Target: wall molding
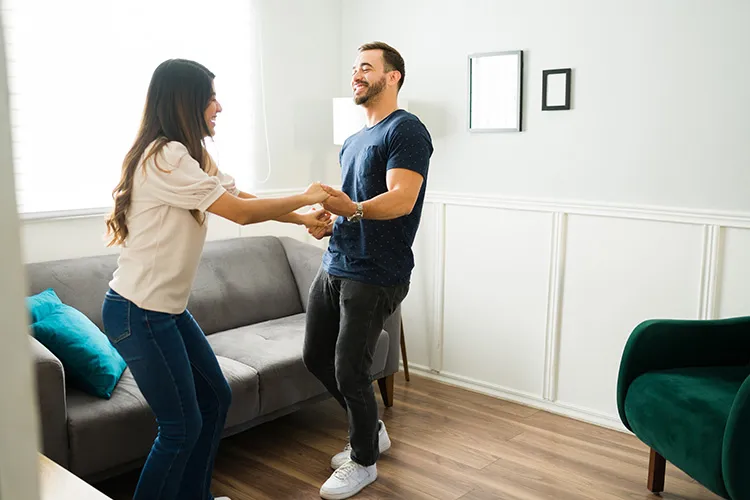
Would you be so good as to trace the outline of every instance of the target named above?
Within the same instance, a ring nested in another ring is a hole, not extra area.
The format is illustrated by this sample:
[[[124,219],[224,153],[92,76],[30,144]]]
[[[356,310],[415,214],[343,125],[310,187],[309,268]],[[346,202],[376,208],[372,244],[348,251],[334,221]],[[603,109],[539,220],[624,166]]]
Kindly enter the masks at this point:
[[[505,197],[505,196],[432,191],[427,193],[426,202],[449,205],[472,206],[487,208],[497,208],[513,210],[609,217],[716,226],[750,229],[750,212],[715,211],[683,208],[661,207],[642,205],[630,205],[557,200]]]
[[[545,346],[545,357],[543,387],[543,398],[549,401],[555,401],[557,397],[557,385],[560,342],[560,329],[563,289],[563,283],[565,260],[565,244],[567,233],[567,214],[557,212],[553,216],[552,236],[548,286]]]
[[[446,206],[441,204],[437,207],[436,216],[436,222],[435,268],[434,273],[435,285],[433,293],[433,314],[431,329],[432,335],[429,356],[430,368],[436,372],[442,370],[443,360],[444,309],[445,283],[446,233]]]
[[[567,225],[570,215],[601,217],[703,226],[703,243],[700,276],[698,319],[713,319],[717,314],[724,228],[750,229],[750,213],[709,211],[662,207],[617,205],[613,204],[513,198],[498,196],[438,192],[434,191],[427,194],[425,202],[436,205],[437,214],[434,305],[435,309],[429,339],[429,366],[409,365],[414,371],[437,380],[594,424],[623,431],[625,430],[617,415],[610,415],[558,401],[560,337],[566,255]],[[455,374],[442,371],[444,332],[443,318],[445,287],[444,279],[446,262],[446,213],[449,206],[458,206],[544,213],[552,215],[552,222],[545,334],[543,387],[541,395],[525,393]]]
[[[559,402],[552,402],[533,394],[518,391],[462,376],[446,372],[436,373],[428,367],[409,363],[410,373],[432,379],[443,383],[512,402],[588,423],[630,434],[618,417]]]
[[[718,274],[719,273],[722,235],[722,228],[714,225],[704,226],[703,243],[703,255],[701,267],[701,281],[698,317],[700,319],[712,319],[716,318]]]

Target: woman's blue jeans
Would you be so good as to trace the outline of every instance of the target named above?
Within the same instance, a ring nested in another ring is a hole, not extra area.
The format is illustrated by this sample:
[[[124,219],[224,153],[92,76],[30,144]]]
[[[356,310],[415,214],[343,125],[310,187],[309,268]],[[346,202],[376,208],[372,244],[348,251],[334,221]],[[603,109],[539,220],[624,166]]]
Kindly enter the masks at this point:
[[[139,388],[155,415],[159,431],[144,465],[133,500],[213,500],[210,489],[214,461],[231,400],[231,390],[219,366],[217,359],[202,330],[188,311],[176,315],[144,310],[110,289],[105,296],[102,308],[105,333],[126,362]]]

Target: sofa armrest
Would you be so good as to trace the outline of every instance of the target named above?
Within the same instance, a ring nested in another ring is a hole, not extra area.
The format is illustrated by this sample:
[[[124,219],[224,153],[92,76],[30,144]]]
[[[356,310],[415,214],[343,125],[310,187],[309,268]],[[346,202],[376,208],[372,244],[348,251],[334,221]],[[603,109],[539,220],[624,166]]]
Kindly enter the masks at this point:
[[[31,344],[31,353],[34,361],[42,441],[42,453],[63,467],[68,467],[68,440],[65,377],[62,363],[42,344],[32,336],[29,336]]]
[[[283,246],[298,288],[303,311],[307,312],[307,306],[309,291],[314,280],[321,266],[323,253],[322,249],[313,245],[302,242],[289,237],[280,237],[279,239]]]
[[[618,412],[623,423],[631,431],[625,413],[624,404],[629,386],[640,375],[653,371],[686,367],[694,367],[744,365],[750,363],[750,316],[716,320],[649,320],[638,325],[631,334],[624,349],[619,370],[617,389]]]
[[[740,388],[736,396],[727,422],[722,449],[722,474],[724,478],[726,488],[732,498],[750,498],[750,477],[747,473],[750,468],[750,427],[748,423],[750,419],[750,376],[748,376]]]
[[[389,346],[384,369],[383,376],[384,377],[397,373],[400,369],[399,365],[401,357],[401,346],[400,342],[401,338],[401,305],[399,305],[392,315],[385,321],[384,329],[389,335]]]

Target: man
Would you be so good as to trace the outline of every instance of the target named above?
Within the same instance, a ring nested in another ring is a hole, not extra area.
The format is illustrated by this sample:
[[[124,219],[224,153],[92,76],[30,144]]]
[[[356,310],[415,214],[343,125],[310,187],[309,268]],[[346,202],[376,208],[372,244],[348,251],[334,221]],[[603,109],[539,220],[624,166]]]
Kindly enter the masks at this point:
[[[317,238],[331,237],[321,268],[311,287],[308,303],[304,359],[305,365],[324,385],[348,413],[350,444],[332,459],[331,465],[336,470],[320,489],[323,499],[344,499],[356,494],[377,478],[376,460],[391,445],[383,422],[378,420],[378,409],[370,373],[375,347],[385,322],[407,295],[414,262],[412,246],[421,217],[429,163],[433,150],[430,134],[416,116],[398,108],[397,97],[405,78],[404,61],[400,54],[386,43],[368,43],[359,48],[352,74],[353,100],[366,111],[367,126],[346,140],[340,153],[342,173],[342,191],[324,187],[331,196],[322,206],[336,217],[332,224],[309,232]]]

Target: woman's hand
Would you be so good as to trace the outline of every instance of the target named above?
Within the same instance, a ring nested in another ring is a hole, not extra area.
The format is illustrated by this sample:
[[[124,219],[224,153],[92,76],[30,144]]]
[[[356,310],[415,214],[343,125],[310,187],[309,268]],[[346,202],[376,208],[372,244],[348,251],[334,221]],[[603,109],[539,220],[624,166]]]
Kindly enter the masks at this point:
[[[308,201],[308,205],[314,205],[323,202],[328,199],[329,195],[324,189],[321,184],[316,182],[316,183],[311,184],[303,194]]]
[[[325,210],[316,210],[314,207],[311,212],[299,215],[300,221],[308,230],[316,228],[326,228],[330,223],[331,213]]]

